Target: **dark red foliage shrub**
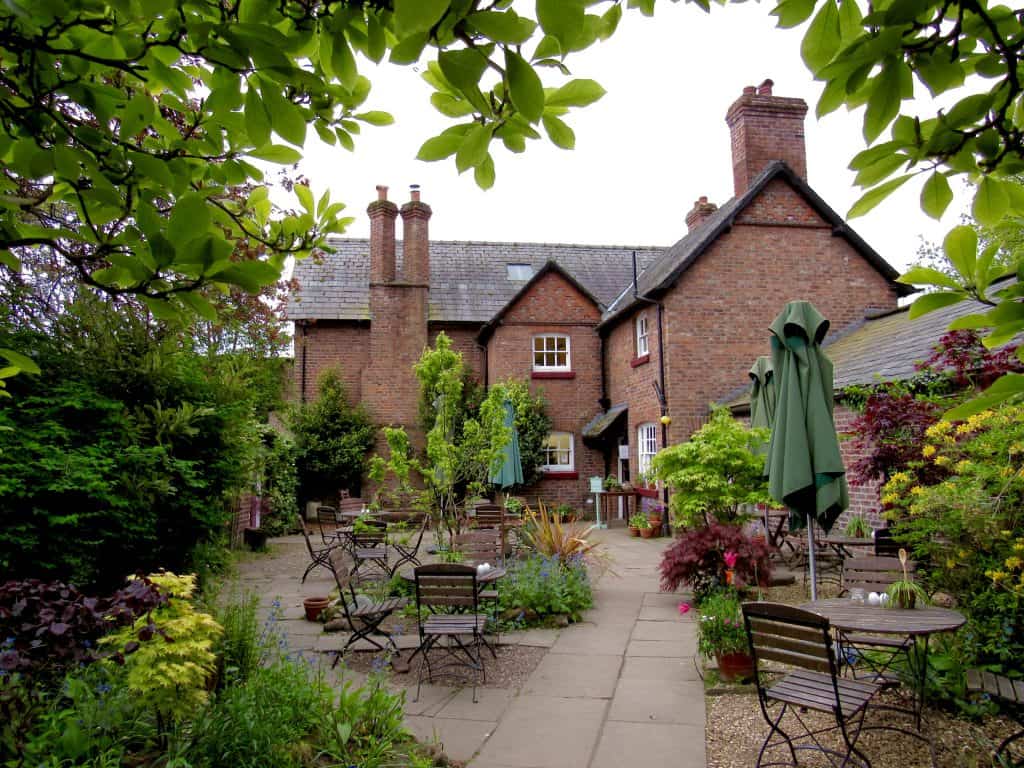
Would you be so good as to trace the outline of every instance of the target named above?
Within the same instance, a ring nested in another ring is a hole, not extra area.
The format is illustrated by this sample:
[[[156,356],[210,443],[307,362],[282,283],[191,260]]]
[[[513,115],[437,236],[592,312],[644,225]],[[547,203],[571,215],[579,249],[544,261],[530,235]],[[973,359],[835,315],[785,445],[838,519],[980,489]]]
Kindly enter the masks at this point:
[[[726,552],[734,552],[737,557],[734,569],[734,584],[739,587],[755,584],[767,587],[770,577],[769,547],[762,539],[754,540],[747,536],[739,526],[716,523],[684,532],[664,551],[660,568],[662,591],[674,591],[681,585],[691,585],[698,604],[712,590],[725,584]]]
[[[852,422],[853,448],[860,457],[851,463],[850,470],[853,478],[860,481],[886,480],[890,473],[904,469],[912,461],[919,461],[925,440],[925,431],[938,420],[943,410],[942,406],[909,393],[880,390],[869,395],[862,413]]]
[[[996,351],[989,350],[984,346],[978,333],[973,330],[955,330],[944,334],[930,357],[917,366],[917,370],[933,370],[949,374],[960,388],[974,387],[985,389],[1006,372],[1024,372],[1024,366],[1015,354],[1017,345],[1008,345]]]
[[[58,582],[46,582],[36,579],[9,581],[0,586],[0,676],[13,672],[20,672],[40,681],[56,679],[72,666],[89,663],[99,658],[98,641],[103,635],[148,613],[155,607],[166,604],[167,598],[146,578],[138,577],[110,596],[96,597],[84,595],[73,586]]]

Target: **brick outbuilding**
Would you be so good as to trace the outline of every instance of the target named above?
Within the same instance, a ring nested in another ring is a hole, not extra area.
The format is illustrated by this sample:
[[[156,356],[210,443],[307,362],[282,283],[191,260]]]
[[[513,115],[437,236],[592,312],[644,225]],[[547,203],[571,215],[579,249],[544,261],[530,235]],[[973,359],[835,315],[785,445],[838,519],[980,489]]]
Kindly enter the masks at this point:
[[[687,216],[688,234],[668,248],[603,247],[553,244],[429,241],[430,210],[416,191],[400,211],[382,186],[370,207],[371,239],[332,242],[335,252],[299,263],[294,274],[299,286],[289,303],[289,317],[296,322],[296,387],[297,397],[311,399],[319,371],[329,366],[340,366],[351,397],[365,404],[379,424],[403,424],[415,434],[417,393],[412,365],[441,330],[451,338],[471,371],[484,383],[518,377],[545,391],[553,424],[546,478],[525,493],[587,509],[589,476],[612,474],[636,481],[658,448],[683,440],[705,420],[709,405],[742,382],[754,358],[767,351],[767,326],[787,300],[810,300],[830,319],[834,334],[862,322],[866,315],[893,310],[908,288],[894,281],[899,274],[808,186],[803,127],[807,106],[802,100],[774,96],[771,81],[746,89],[726,113],[732,140],[734,197],[718,206],[701,197]],[[399,254],[394,227],[399,213],[404,219],[404,236]]]

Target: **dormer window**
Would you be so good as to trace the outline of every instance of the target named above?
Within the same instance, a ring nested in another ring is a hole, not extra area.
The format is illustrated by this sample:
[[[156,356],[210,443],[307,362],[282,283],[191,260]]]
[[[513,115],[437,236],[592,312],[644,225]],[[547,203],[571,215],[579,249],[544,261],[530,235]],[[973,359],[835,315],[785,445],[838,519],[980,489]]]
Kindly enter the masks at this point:
[[[641,312],[636,318],[635,322],[636,336],[636,357],[639,358],[649,354],[649,343],[648,320],[647,312]]]
[[[508,263],[507,266],[507,279],[511,281],[525,282],[531,279],[534,275],[534,271],[531,265],[527,264]]]

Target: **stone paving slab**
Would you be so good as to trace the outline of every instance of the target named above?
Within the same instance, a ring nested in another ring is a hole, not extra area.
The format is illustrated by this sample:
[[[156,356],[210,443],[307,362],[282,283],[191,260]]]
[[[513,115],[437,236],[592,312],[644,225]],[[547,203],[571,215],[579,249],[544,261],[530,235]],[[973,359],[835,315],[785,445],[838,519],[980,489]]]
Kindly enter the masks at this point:
[[[685,682],[654,681],[639,679],[619,679],[608,715],[608,721],[650,722],[683,724],[704,727],[705,715],[703,683],[699,681]]]
[[[638,618],[643,621],[671,621],[679,619],[681,615],[678,610],[678,602],[684,602],[683,598],[679,598],[677,603],[673,605],[647,605],[642,607],[639,613]]]
[[[553,629],[530,629],[524,631],[503,633],[502,638],[502,644],[514,644],[531,647],[549,648],[553,646],[558,637],[561,630]]]
[[[665,641],[632,640],[626,650],[626,656],[638,656],[659,657],[680,658],[692,656],[694,652],[694,642],[689,640]]]
[[[621,656],[628,645],[633,627],[632,623],[610,625],[586,623],[575,625],[565,629],[551,648],[551,652],[557,654],[579,654],[587,656],[595,654]]]
[[[415,702],[416,692],[416,685],[414,680],[411,685],[403,683],[389,686],[392,690],[398,691],[405,690],[405,716],[416,715],[433,716],[442,709],[459,693],[458,689],[424,683],[421,688],[419,700]]]
[[[613,695],[622,663],[622,657],[618,655],[574,655],[550,653],[543,658],[526,683],[523,693],[564,698],[584,698],[596,700],[609,698]]]
[[[453,759],[462,761],[469,760],[480,748],[496,727],[498,723],[478,720],[456,719],[448,719],[433,717],[412,716],[405,718],[405,724],[419,741],[440,743],[445,753]]]
[[[497,721],[501,718],[515,695],[514,691],[508,689],[488,688],[477,688],[477,702],[473,702],[473,690],[468,688],[461,690],[453,697],[446,702],[436,714],[435,718],[451,718],[463,720]]]
[[[642,606],[666,606],[678,609],[678,603],[684,599],[680,595],[673,593],[661,592],[656,590],[646,591],[643,597]]]
[[[627,765],[645,768],[705,768],[704,732],[703,722],[700,726],[686,725],[618,722],[610,721],[605,725],[591,768],[622,768]]]
[[[481,750],[478,762],[474,760],[473,767],[498,764],[512,768],[533,768],[547,766],[554,768],[586,768],[601,730],[607,704],[605,700],[583,699],[571,699],[532,695],[520,695],[512,703],[496,729]]]
[[[621,680],[638,680],[668,684],[685,681],[701,681],[700,675],[692,657],[681,658],[648,657],[634,656],[626,658],[620,676]]]
[[[633,640],[652,641],[690,641],[696,639],[696,628],[694,622],[674,620],[669,622],[665,621],[648,621],[642,620],[635,623],[631,636]]]

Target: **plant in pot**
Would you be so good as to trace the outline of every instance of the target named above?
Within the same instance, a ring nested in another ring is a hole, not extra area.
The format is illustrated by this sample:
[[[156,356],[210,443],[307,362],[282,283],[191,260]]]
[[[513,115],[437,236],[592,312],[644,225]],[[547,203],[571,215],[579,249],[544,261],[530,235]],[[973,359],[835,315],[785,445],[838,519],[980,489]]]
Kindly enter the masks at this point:
[[[732,589],[717,591],[708,596],[701,605],[698,626],[698,651],[703,657],[716,659],[721,679],[727,682],[749,679],[754,673],[754,667],[744,626],[738,594]]]
[[[650,524],[646,516],[638,513],[631,516],[628,521],[628,525],[632,536],[637,537],[642,535],[644,531],[650,529]]]
[[[662,524],[665,507],[661,504],[653,504],[648,511],[648,519],[652,527],[657,530],[661,528]]]
[[[860,515],[852,515],[845,528],[845,534],[850,537],[855,538],[869,538],[872,534],[872,529],[864,517]]]
[[[908,554],[906,549],[902,548],[899,551],[899,557],[903,573],[903,578],[892,583],[887,589],[888,601],[887,605],[892,608],[913,609],[919,599],[922,604],[927,603],[927,594],[921,586],[913,581],[909,575],[907,566],[908,560]]]
[[[613,492],[622,490],[622,486],[618,478],[613,475],[608,475],[603,482],[604,490]]]
[[[559,521],[563,523],[571,523],[576,521],[577,517],[576,512],[571,505],[561,503],[556,506],[554,511]]]
[[[330,598],[325,596],[315,596],[305,598],[303,602],[306,617],[308,621],[317,621],[322,613],[328,606],[330,602]]]

